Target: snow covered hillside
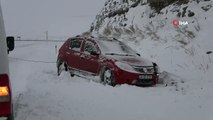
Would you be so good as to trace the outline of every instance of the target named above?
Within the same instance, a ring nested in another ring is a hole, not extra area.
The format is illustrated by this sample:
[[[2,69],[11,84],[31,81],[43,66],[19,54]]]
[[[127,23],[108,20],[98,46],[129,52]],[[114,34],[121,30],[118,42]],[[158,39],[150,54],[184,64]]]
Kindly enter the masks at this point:
[[[106,0],[105,6],[97,16],[91,27],[91,32],[93,29],[93,34],[101,36],[115,37],[120,39],[126,42],[145,57],[150,59],[158,63],[162,71],[166,71],[182,77],[188,81],[197,82],[202,86],[212,81],[213,75],[213,54],[205,54],[212,51],[213,51],[213,36],[210,31],[212,31],[213,25],[213,8],[212,10],[213,1],[209,0],[196,0],[198,1],[191,0],[183,4],[172,4],[162,9],[159,13],[152,9],[151,8],[149,2],[144,1],[140,0],[136,1],[130,0],[123,1],[117,0]],[[188,25],[182,25],[174,26],[173,23],[174,20],[178,20],[184,22],[188,22]]]

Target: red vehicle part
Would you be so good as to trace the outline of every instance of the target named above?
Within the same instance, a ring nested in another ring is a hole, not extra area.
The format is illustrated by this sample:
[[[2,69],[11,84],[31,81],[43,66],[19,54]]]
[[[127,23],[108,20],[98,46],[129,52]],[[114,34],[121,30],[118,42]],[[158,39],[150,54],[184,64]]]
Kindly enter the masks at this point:
[[[158,83],[158,78],[157,74],[153,73],[154,74],[145,74],[133,73],[126,71],[120,69],[120,68],[116,68],[118,69],[113,73],[116,80],[116,83],[119,84],[127,84],[131,85],[144,86],[149,86],[154,85]],[[141,78],[142,77],[144,78]]]
[[[72,71],[73,76],[73,71],[77,71],[86,72],[93,75],[99,75],[103,82],[110,82],[111,85],[120,84],[127,84],[141,86],[150,86],[154,85],[158,83],[158,73],[156,69],[157,64],[150,61],[146,59],[141,57],[133,50],[122,42],[117,40],[112,40],[108,39],[100,40],[102,38],[91,38],[79,37],[75,37],[67,40],[62,46],[59,51],[57,66],[58,71],[62,71],[60,69],[60,65],[63,65]],[[151,71],[148,69],[151,68]]]
[[[10,108],[12,108],[11,97],[12,96],[11,93],[10,89],[9,78],[7,74],[4,74],[0,75],[0,116],[8,116],[12,113],[12,109]]]

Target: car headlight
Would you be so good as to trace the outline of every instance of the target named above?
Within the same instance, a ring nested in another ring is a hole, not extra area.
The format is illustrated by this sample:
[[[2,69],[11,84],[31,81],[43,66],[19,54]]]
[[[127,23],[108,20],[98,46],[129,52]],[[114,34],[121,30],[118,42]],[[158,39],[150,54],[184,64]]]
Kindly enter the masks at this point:
[[[125,71],[134,73],[138,73],[139,72],[135,71],[133,67],[125,63],[121,62],[115,62],[115,65],[119,68]]]

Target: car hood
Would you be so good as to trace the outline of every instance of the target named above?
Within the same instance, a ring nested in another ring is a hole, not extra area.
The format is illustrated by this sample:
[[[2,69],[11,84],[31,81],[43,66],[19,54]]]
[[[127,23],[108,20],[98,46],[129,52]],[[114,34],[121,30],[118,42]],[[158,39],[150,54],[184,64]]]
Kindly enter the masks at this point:
[[[153,63],[150,61],[144,58],[137,56],[125,56],[111,55],[106,55],[107,58],[112,59],[116,61],[122,62],[128,64],[132,66],[153,66]]]

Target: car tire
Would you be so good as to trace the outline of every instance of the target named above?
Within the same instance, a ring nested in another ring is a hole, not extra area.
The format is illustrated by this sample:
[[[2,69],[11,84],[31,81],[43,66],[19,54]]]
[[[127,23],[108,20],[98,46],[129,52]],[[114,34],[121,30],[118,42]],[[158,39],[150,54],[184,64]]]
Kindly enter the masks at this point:
[[[114,86],[116,85],[114,76],[113,75],[112,69],[111,71],[109,68],[104,68],[102,73],[101,76],[101,81],[105,84],[109,85]]]
[[[60,75],[63,70],[67,71],[68,69],[67,70],[67,65],[60,59],[58,59],[57,62],[57,75],[60,76]]]
[[[59,58],[57,61],[57,74],[59,77],[61,73],[61,69],[60,68],[62,64],[62,62]]]
[[[69,73],[70,71],[70,76],[73,77],[75,76],[74,72],[70,70]]]

